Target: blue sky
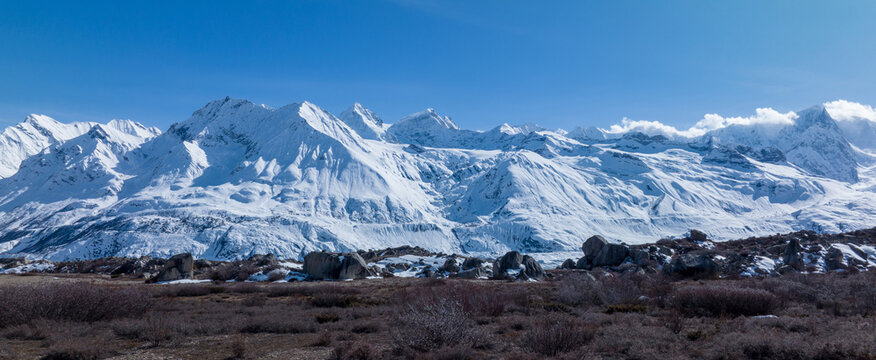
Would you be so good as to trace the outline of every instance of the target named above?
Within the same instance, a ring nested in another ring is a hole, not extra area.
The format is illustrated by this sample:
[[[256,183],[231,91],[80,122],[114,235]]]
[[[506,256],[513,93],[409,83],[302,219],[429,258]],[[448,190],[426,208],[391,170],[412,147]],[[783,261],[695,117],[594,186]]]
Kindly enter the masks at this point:
[[[4,1],[0,2],[0,126],[19,122],[29,113],[44,113],[62,121],[106,121],[113,118],[127,118],[163,128],[183,119],[212,99],[230,96],[275,106],[307,100],[337,114],[357,100],[390,121],[431,106],[466,128],[486,129],[502,123],[537,123],[551,128],[590,125],[605,127],[624,118],[654,120],[686,129],[708,113],[736,116],[753,114],[756,107],[772,107],[780,111],[796,110],[838,98],[876,105],[876,1],[485,1],[373,0],[369,1],[268,1],[238,2],[206,1]]]

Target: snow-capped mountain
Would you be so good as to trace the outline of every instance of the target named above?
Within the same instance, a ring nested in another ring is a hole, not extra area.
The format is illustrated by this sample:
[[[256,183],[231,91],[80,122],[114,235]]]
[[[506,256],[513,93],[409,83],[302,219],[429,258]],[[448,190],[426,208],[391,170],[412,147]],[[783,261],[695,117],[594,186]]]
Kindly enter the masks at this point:
[[[690,228],[702,229],[718,240],[806,229],[835,232],[873,226],[876,210],[876,160],[865,138],[851,138],[850,128],[876,122],[833,102],[787,115],[763,108],[752,118],[725,118],[711,114],[687,131],[652,122],[629,121],[608,129],[546,130],[535,125],[515,126],[504,124],[488,131],[465,130],[432,109],[405,117],[391,125],[358,103],[337,117],[306,101],[274,109],[242,100],[227,98],[211,102],[163,133],[130,121],[63,124],[39,115],[4,131],[0,144],[7,156],[0,182],[0,251],[3,256],[32,256],[56,260],[110,256],[169,255],[186,251],[208,259],[236,259],[263,252],[294,259],[316,249],[345,250],[414,245],[437,251],[491,255],[513,249],[528,252],[558,252],[579,250],[582,240],[594,234],[633,244],[684,234]]]

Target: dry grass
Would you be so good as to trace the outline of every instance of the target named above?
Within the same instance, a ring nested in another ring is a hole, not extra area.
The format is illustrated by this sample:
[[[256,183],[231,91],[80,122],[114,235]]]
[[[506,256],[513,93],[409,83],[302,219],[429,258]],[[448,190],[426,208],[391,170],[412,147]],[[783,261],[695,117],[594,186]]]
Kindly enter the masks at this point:
[[[876,315],[873,303],[876,276],[872,273],[813,275],[761,279],[673,281],[660,275],[609,277],[594,273],[592,278],[581,272],[556,272],[552,280],[534,283],[494,281],[391,279],[339,282],[263,284],[231,283],[179,285],[153,285],[85,275],[58,281],[45,276],[0,277],[0,296],[6,306],[0,309],[0,358],[102,358],[110,356],[141,358],[253,359],[257,358],[348,359],[477,359],[534,358],[583,359],[593,358],[784,359],[876,359]],[[754,318],[754,314],[774,314],[777,318]]]

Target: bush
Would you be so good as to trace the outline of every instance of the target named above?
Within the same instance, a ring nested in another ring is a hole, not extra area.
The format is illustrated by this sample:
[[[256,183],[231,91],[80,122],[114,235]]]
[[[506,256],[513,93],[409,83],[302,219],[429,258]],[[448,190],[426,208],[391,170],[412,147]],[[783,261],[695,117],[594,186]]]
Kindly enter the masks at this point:
[[[0,323],[0,327],[24,324],[36,319],[60,320],[90,322],[140,315],[153,305],[152,294],[143,289],[129,288],[118,289],[86,283],[52,283],[43,285],[8,285],[0,287]]]
[[[262,291],[261,287],[253,283],[240,282],[229,288],[229,290],[234,293],[246,294],[257,293]]]
[[[351,330],[351,332],[360,334],[367,333],[375,333],[380,331],[381,327],[380,323],[373,321],[365,323],[354,326]]]
[[[350,307],[357,299],[357,297],[349,295],[329,293],[320,293],[313,296],[310,301],[311,305],[324,308],[335,307],[343,308]]]
[[[211,289],[209,287],[200,285],[192,284],[183,284],[179,285],[162,285],[165,287],[162,292],[163,296],[174,297],[192,297],[203,296],[207,295],[211,293]]]
[[[634,281],[633,276],[601,276],[595,279],[584,273],[574,273],[566,276],[558,283],[558,288],[556,292],[556,300],[561,303],[572,306],[630,304],[641,302],[640,298],[645,295],[643,289],[639,287],[641,282]],[[648,289],[657,292],[660,288],[653,284],[648,284],[654,289]]]
[[[417,301],[402,305],[396,322],[398,326],[393,328],[393,337],[399,344],[422,351],[427,351],[444,347],[471,346],[481,334],[476,329],[470,313],[465,312],[460,301],[448,297],[423,298]]]
[[[334,348],[332,354],[332,359],[337,360],[376,360],[381,358],[379,351],[374,347],[368,343],[364,342],[345,342]]]
[[[748,316],[770,314],[776,306],[777,302],[775,296],[764,290],[732,287],[727,285],[721,286],[704,285],[687,287],[675,291],[671,299],[671,306],[683,313],[690,315],[719,316],[724,315],[737,316],[741,315]]]
[[[267,333],[288,334],[311,333],[315,331],[310,321],[292,316],[284,316],[274,313],[268,313],[261,315],[248,318],[246,323],[242,326],[240,332],[245,333]]]
[[[559,354],[574,350],[590,342],[595,337],[595,328],[586,324],[580,320],[564,316],[552,316],[535,323],[528,329],[523,338],[521,346],[537,353],[548,356],[555,356]]]
[[[339,315],[338,315],[334,313],[320,313],[316,315],[315,316],[315,320],[320,324],[339,321],[340,319]]]
[[[640,313],[647,313],[647,306],[640,304],[616,304],[614,305],[609,305],[606,310],[606,313],[610,314],[618,312],[619,313],[633,313],[631,312]]]

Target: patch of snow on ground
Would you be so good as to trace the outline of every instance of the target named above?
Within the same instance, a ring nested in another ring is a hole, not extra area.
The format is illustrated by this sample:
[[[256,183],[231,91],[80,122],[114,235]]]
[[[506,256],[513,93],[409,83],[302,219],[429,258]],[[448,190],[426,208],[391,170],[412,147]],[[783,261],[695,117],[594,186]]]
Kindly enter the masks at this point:
[[[55,269],[55,266],[53,263],[49,263],[37,262],[18,266],[7,269],[0,269],[0,274],[17,274],[33,272],[43,272]]]
[[[399,257],[392,257],[383,259],[375,263],[369,263],[369,265],[374,265],[379,269],[385,269],[390,264],[409,264],[410,267],[406,270],[399,269],[395,269],[392,271],[394,276],[399,277],[413,277],[427,269],[437,272],[444,264],[447,258],[442,256],[426,256],[404,255]]]
[[[742,272],[741,276],[757,276],[765,274],[769,274],[775,270],[777,266],[776,261],[772,259],[762,256],[755,256],[754,263],[744,271]]]
[[[168,281],[162,282],[157,282],[157,284],[164,285],[188,284],[208,283],[212,281],[213,280],[207,279],[181,279],[179,280]]]

